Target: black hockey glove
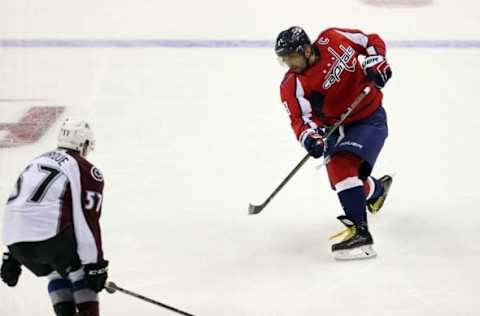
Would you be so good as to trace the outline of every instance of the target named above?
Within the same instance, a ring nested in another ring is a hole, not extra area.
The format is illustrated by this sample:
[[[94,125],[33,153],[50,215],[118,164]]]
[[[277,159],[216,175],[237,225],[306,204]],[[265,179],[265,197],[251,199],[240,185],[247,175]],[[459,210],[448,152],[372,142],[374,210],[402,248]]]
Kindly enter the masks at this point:
[[[103,262],[92,264],[88,264],[84,266],[85,277],[84,282],[85,282],[85,286],[93,290],[98,293],[104,288],[108,275],[107,270],[108,272],[108,260],[101,261]]]
[[[322,136],[318,133],[310,133],[312,134],[308,135],[304,141],[304,146],[305,148],[311,156],[315,158],[319,158],[323,155],[324,147],[324,142]]]
[[[1,269],[1,278],[4,283],[11,287],[15,286],[17,283],[21,273],[21,265],[9,252],[3,254],[3,257]]]
[[[392,72],[390,66],[383,55],[375,55],[366,57],[363,63],[363,68],[367,77],[376,84],[377,87],[382,88],[384,87],[386,83],[392,76]]]

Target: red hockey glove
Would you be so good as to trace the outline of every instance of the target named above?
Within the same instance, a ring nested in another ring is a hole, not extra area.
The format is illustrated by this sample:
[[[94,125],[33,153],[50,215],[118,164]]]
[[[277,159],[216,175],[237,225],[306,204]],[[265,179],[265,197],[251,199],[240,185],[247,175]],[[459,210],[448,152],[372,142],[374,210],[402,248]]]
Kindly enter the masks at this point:
[[[379,88],[383,88],[388,80],[392,77],[392,72],[390,66],[383,55],[374,55],[373,56],[369,56],[365,58],[362,65],[365,73],[368,78],[376,84]]]

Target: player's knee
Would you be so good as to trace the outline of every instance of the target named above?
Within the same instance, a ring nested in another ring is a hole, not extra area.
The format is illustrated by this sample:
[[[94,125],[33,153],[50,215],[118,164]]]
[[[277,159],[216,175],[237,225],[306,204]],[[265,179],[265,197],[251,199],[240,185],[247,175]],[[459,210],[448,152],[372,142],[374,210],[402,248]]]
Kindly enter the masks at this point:
[[[54,272],[48,276],[49,280],[48,287],[48,291],[52,304],[57,315],[74,315],[67,313],[72,305],[74,310],[75,306],[73,300],[72,286],[70,281],[66,279],[61,278],[59,274]]]
[[[327,170],[332,187],[333,187],[338,191],[339,187],[347,186],[348,187],[359,184],[363,186],[363,182],[359,178],[359,169],[362,162],[360,158],[350,153],[346,152],[342,152],[336,154],[332,156],[327,166]]]
[[[91,289],[85,286],[85,279],[84,281],[85,274],[82,267],[79,270],[71,272],[69,275],[69,279],[70,279],[72,283],[73,295],[74,300],[80,315],[89,316],[99,316],[98,299],[98,294]]]

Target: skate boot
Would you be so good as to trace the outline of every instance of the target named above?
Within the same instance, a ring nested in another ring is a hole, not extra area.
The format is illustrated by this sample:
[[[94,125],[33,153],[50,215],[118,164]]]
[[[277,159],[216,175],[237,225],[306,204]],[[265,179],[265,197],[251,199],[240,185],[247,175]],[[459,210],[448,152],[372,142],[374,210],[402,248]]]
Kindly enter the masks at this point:
[[[346,216],[342,215],[337,217],[347,228],[347,229],[329,238],[332,239],[341,236],[345,234],[344,240],[338,243],[332,245],[332,250],[335,260],[349,260],[375,257],[377,252],[372,248],[373,240],[366,223],[361,223],[357,224]]]
[[[374,214],[378,212],[382,207],[385,201],[392,183],[393,181],[392,177],[389,175],[383,175],[379,180],[383,189],[383,193],[378,197],[372,200],[367,201],[367,208],[370,213]]]

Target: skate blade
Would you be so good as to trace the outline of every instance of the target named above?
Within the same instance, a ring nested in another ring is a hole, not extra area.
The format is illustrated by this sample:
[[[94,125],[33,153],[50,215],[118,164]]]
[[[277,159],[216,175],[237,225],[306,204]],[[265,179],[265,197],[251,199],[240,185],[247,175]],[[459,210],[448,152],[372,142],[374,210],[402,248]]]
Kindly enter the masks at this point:
[[[365,245],[367,246],[362,246],[357,248],[345,250],[340,250],[333,252],[335,261],[336,260],[347,260],[366,259],[375,257],[377,254],[376,252],[371,245]]]

